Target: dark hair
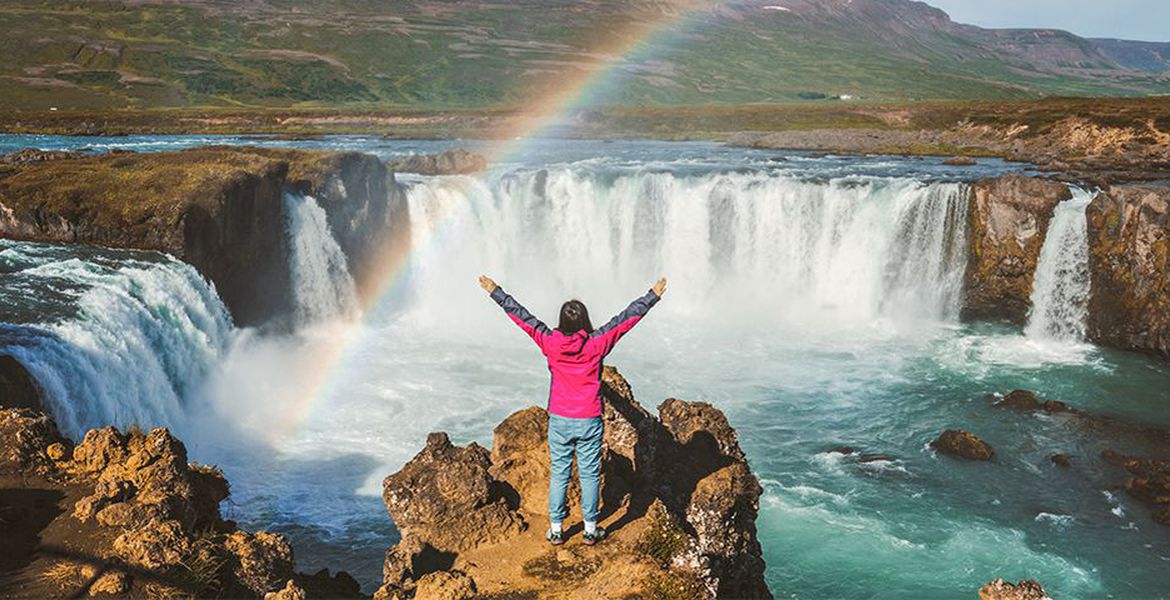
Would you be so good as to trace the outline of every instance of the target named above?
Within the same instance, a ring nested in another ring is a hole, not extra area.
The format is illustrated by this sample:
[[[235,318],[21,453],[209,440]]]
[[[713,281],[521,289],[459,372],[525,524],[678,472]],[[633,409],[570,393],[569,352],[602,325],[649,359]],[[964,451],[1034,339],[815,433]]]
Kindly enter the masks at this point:
[[[568,301],[563,304],[560,312],[559,324],[557,329],[565,335],[573,335],[580,331],[584,331],[587,333],[592,333],[594,329],[591,323],[586,306],[579,300],[574,299]]]

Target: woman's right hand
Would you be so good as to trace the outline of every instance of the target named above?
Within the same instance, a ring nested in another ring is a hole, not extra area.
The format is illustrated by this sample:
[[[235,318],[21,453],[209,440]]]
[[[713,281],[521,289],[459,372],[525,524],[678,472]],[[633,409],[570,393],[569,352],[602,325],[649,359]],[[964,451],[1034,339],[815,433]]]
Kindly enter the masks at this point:
[[[661,277],[655,285],[653,286],[652,290],[660,299],[665,292],[667,281],[665,277]]]
[[[485,275],[481,275],[479,278],[479,284],[490,294],[496,290],[498,286],[493,280]]]

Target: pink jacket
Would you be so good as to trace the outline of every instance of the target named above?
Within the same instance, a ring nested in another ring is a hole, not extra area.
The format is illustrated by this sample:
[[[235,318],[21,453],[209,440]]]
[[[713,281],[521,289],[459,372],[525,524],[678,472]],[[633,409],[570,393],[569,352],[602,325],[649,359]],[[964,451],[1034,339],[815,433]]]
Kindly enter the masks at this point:
[[[571,418],[589,418],[602,416],[600,381],[603,360],[614,347],[619,339],[632,329],[660,298],[652,290],[634,301],[624,310],[590,334],[583,331],[568,336],[557,330],[551,330],[499,286],[490,295],[504,310],[510,318],[534,340],[547,358],[551,379],[547,409],[551,414]]]

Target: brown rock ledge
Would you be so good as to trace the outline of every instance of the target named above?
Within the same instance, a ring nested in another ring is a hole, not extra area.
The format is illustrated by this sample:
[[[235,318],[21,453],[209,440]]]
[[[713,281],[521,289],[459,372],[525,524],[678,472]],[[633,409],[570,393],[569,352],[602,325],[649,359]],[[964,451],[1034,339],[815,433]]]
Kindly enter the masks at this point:
[[[384,584],[375,598],[632,597],[707,597],[772,598],[763,578],[764,566],[755,525],[761,488],[746,461],[735,432],[720,411],[707,403],[666,400],[654,417],[634,399],[628,384],[615,369],[607,367],[603,375],[606,429],[602,468],[602,522],[612,536],[595,548],[581,545],[577,485],[570,489],[569,541],[557,550],[544,541],[548,477],[547,414],[537,407],[516,412],[496,427],[492,452],[475,444],[455,448],[444,433],[431,434],[424,449],[400,471],[385,478],[384,500],[404,538],[387,553]]]
[[[91,430],[77,447],[59,435],[50,417],[25,408],[0,409],[0,538],[0,588],[6,596],[41,598],[108,594],[123,597],[261,597],[276,591],[290,598],[319,597],[360,597],[358,583],[345,573],[305,575],[294,572],[292,547],[282,535],[266,532],[246,532],[221,517],[218,504],[228,496],[230,486],[216,468],[188,463],[185,446],[165,429],[119,431],[111,427]]]

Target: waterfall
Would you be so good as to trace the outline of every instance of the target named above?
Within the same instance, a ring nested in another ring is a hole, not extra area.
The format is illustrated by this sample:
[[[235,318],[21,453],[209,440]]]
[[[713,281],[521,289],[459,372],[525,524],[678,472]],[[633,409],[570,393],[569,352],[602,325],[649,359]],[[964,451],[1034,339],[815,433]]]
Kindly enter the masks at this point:
[[[413,285],[417,299],[461,298],[457,291],[481,269],[498,275],[504,283],[535,293],[551,287],[556,295],[582,295],[616,305],[663,273],[671,278],[672,300],[667,311],[771,320],[841,324],[883,318],[957,320],[966,261],[966,188],[960,184],[928,184],[909,179],[855,178],[816,182],[767,173],[716,173],[691,175],[665,172],[610,172],[563,168],[498,175],[488,180],[463,177],[426,178],[409,182],[408,192],[414,244]],[[444,301],[442,318],[451,319],[450,305]]]
[[[232,330],[229,314],[212,287],[191,266],[157,254],[5,242],[0,243],[0,275],[2,304],[13,309],[0,317],[0,347],[0,354],[13,356],[31,373],[40,388],[42,399],[64,433],[78,439],[88,428],[109,425],[172,425],[196,393],[202,381],[224,353]],[[35,300],[25,297],[32,289],[47,297]]]
[[[336,318],[354,316],[358,306],[354,282],[348,270],[347,259],[330,230],[326,213],[312,196],[286,192],[284,197],[290,250],[290,273],[293,286],[296,324],[301,326]]]
[[[1025,332],[1029,338],[1069,341],[1084,340],[1090,288],[1089,256],[1086,209],[1096,194],[1072,187],[1073,197],[1056,206],[1038,261],[1031,297],[1032,306]]]

